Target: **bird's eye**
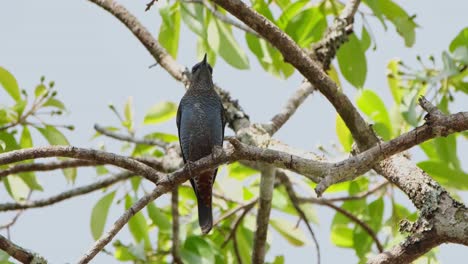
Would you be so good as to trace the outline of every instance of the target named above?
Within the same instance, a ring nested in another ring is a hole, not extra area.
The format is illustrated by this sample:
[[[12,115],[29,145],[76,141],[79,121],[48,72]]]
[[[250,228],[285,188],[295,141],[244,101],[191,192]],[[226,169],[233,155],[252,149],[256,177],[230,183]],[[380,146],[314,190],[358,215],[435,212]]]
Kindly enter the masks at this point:
[[[213,74],[213,70],[211,66],[209,65],[208,65],[210,73]]]
[[[197,71],[200,66],[199,62],[198,64],[194,65],[192,68],[192,74],[193,74]]]

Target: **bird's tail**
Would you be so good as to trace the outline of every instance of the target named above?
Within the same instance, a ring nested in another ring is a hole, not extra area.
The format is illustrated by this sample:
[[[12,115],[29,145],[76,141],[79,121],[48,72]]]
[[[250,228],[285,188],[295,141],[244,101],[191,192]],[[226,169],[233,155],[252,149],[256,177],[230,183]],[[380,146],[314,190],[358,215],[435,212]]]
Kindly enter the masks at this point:
[[[203,173],[196,177],[196,189],[198,208],[198,213],[199,223],[201,230],[203,234],[207,234],[212,228],[213,223],[212,206],[212,187],[214,180],[214,175],[217,171],[208,171]]]
[[[199,224],[201,228],[202,233],[205,234],[209,233],[209,232],[212,228],[213,222],[212,209],[211,204],[207,205],[199,198],[198,199],[198,214]]]

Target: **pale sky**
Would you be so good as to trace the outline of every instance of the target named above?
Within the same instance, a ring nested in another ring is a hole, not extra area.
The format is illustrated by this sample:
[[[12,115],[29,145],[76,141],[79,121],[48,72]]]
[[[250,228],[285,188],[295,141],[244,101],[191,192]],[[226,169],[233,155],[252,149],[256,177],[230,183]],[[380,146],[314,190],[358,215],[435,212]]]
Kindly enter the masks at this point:
[[[22,88],[32,92],[42,75],[56,83],[60,98],[70,110],[70,114],[54,123],[70,123],[76,126],[75,132],[65,132],[72,145],[84,147],[97,147],[100,142],[106,142],[110,151],[119,151],[113,140],[91,140],[94,122],[104,125],[118,125],[117,120],[107,107],[107,103],[114,103],[120,110],[128,96],[133,96],[138,124],[142,124],[144,114],[155,103],[167,100],[178,102],[184,93],[182,85],[174,80],[160,67],[148,68],[155,61],[137,39],[116,19],[100,8],[84,0],[66,1],[53,0],[33,1],[4,1],[0,1],[0,65],[13,73]],[[411,14],[417,14],[416,21],[421,27],[417,29],[415,47],[406,49],[402,40],[391,25],[386,33],[378,21],[371,18],[370,22],[377,41],[377,51],[367,51],[368,72],[365,87],[376,91],[390,107],[392,102],[385,77],[386,62],[395,57],[403,58],[408,65],[417,66],[415,58],[418,54],[425,58],[432,54],[437,58],[461,29],[468,26],[467,12],[468,2],[459,0],[437,1],[397,1]],[[102,194],[94,193],[41,209],[32,209],[24,213],[11,231],[12,238],[15,242],[44,256],[52,263],[74,263],[93,243],[89,225],[91,209]],[[279,110],[285,100],[298,86],[302,79],[297,73],[288,80],[278,80],[262,70],[254,56],[247,50],[250,59],[251,71],[237,71],[219,59],[214,69],[214,81],[230,92],[238,100],[254,122],[265,122]],[[315,151],[318,144],[328,147],[337,140],[335,134],[335,113],[329,103],[320,94],[316,93],[307,99],[295,115],[276,136],[287,143],[305,149]],[[328,209],[317,207],[320,225],[313,225],[321,245],[322,263],[356,262],[354,250],[336,248],[330,241],[330,225],[334,212]],[[286,263],[312,263],[316,261],[312,244],[299,248],[290,246],[275,234],[268,259],[281,253],[286,256]],[[151,12],[144,12],[146,1],[126,1],[120,2],[130,9],[153,34],[157,34],[161,22],[155,6]],[[190,67],[197,62],[195,35],[184,27],[181,32],[178,61]],[[47,197],[73,187],[66,183],[60,172],[37,174],[46,192],[34,194],[34,198]],[[466,255],[467,249],[461,246],[451,244],[440,247],[439,260],[443,263],[461,263],[460,258]],[[138,134],[151,131],[177,132],[174,120],[155,127],[139,127]],[[84,169],[79,171],[76,187],[96,180],[94,170]],[[467,171],[468,143],[459,138],[459,157]],[[452,111],[468,110],[468,96],[457,93],[457,102]],[[113,222],[122,212],[122,205],[113,207],[108,218],[108,224]],[[119,263],[110,257],[100,253],[93,263]],[[125,227],[115,238],[128,242],[132,240]],[[347,93],[354,97],[356,91],[342,79]],[[12,214],[1,213],[0,223],[6,222]],[[246,47],[243,35],[235,33],[241,46]],[[1,104],[7,104],[5,93],[0,92]],[[9,199],[4,191],[0,191],[1,202]],[[407,198],[399,194],[400,202],[408,204]],[[416,161],[422,158],[420,152],[414,151]],[[460,195],[467,204],[468,196],[466,192]],[[36,145],[46,144],[36,136]],[[259,103],[258,98],[265,98]]]

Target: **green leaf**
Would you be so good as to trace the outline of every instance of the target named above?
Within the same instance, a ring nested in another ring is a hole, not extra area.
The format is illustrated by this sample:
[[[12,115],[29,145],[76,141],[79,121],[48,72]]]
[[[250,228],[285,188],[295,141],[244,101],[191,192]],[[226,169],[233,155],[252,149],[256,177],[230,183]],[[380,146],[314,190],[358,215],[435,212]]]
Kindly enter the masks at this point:
[[[295,246],[301,246],[305,245],[306,241],[306,238],[304,232],[303,232],[292,223],[284,219],[272,218],[270,221],[271,226],[291,244]]]
[[[331,234],[331,240],[336,246],[340,247],[351,248],[354,246],[353,237],[353,230],[343,225],[337,225],[332,227]]]
[[[348,128],[340,116],[337,113],[336,120],[336,133],[338,137],[338,139],[342,146],[345,152],[349,152],[348,153],[352,150],[353,138]]]
[[[114,257],[118,260],[123,261],[128,261],[135,260],[136,258],[130,251],[128,247],[121,245],[119,245],[115,247]]]
[[[36,175],[32,172],[24,172],[18,174],[19,176],[30,189],[33,190],[43,191],[43,187],[38,183]]]
[[[65,136],[56,128],[55,127],[50,125],[46,125],[43,129],[38,127],[36,128],[46,139],[51,145],[69,145],[69,143]],[[77,174],[77,169],[75,168],[67,168],[62,170],[62,171],[64,175],[69,181],[74,182],[76,178]]]
[[[387,65],[387,71],[388,69],[387,81],[391,92],[395,102],[398,106],[401,103],[402,99],[402,91],[400,86],[401,78],[398,72],[399,72],[399,64],[400,60],[398,59],[392,59]]]
[[[234,67],[238,69],[249,69],[249,61],[247,56],[240,46],[239,46],[232,33],[230,27],[223,23],[217,20],[215,20],[216,27],[219,35],[219,44],[220,46],[218,50],[218,54],[229,64]]]
[[[206,241],[202,237],[196,236],[189,236],[185,241],[181,253],[182,257],[185,258],[188,256],[192,256],[189,259],[193,260],[196,259],[196,262],[190,262],[186,259],[187,263],[191,263],[210,264],[215,263],[215,257],[212,246]]]
[[[392,127],[389,115],[385,106],[383,102],[377,94],[370,90],[366,89],[359,94],[357,100],[357,104],[360,110],[363,112],[376,123],[374,126],[376,132],[386,140],[390,140],[391,136]],[[378,125],[379,123],[384,125],[379,127]]]
[[[405,46],[410,47],[414,45],[415,39],[415,29],[417,25],[414,21],[414,17],[410,17],[399,5],[394,2],[390,0],[378,0],[381,10],[387,19],[391,21],[394,25],[399,35],[403,37],[405,41]]]
[[[35,93],[35,97],[38,98],[43,96],[47,93],[47,89],[45,85],[44,84],[40,84],[36,86]]]
[[[466,27],[460,31],[458,35],[454,38],[450,44],[449,49],[452,54],[458,47],[463,46],[468,47],[468,27]]]
[[[27,126],[23,126],[23,130],[20,139],[20,145],[22,149],[26,148],[30,148],[33,147],[32,137],[31,136],[30,132]]]
[[[91,215],[91,219],[90,223],[91,227],[91,232],[94,239],[94,240],[98,240],[102,234],[104,229],[110,207],[112,203],[116,193],[115,191],[109,193],[104,196],[97,202],[93,208]]]
[[[437,160],[430,160],[426,161],[420,162],[417,165],[431,176],[443,186],[461,190],[468,190],[468,174],[456,169],[450,168],[446,162]]]
[[[43,107],[54,107],[58,109],[65,110],[66,110],[65,105],[60,101],[54,98],[49,98],[46,103],[43,104]]]
[[[365,26],[362,27],[361,43],[361,47],[364,52],[368,50],[368,49],[371,45],[371,39],[369,34]]]
[[[327,74],[337,85],[340,90],[342,90],[342,87],[340,79],[337,71],[335,67],[334,67],[331,63],[330,68],[327,72]]]
[[[11,151],[13,150],[20,149],[20,147],[16,141],[16,140],[13,135],[4,131],[0,131],[0,141],[2,141],[3,142],[2,147],[5,152]]]
[[[0,140],[0,151],[3,152],[6,148],[6,143],[4,141]]]
[[[382,197],[380,197],[368,205],[370,224],[371,228],[374,230],[380,230],[382,224],[384,209],[384,201]]]
[[[319,41],[327,27],[327,22],[319,7],[312,7],[306,9],[299,13],[289,20],[285,29],[285,32],[302,47],[307,47],[313,42]]]
[[[309,1],[307,0],[299,0],[299,1],[292,3],[291,3],[286,7],[284,8],[282,13],[280,17],[278,18],[277,23],[278,27],[281,29],[285,30],[286,27],[293,17],[297,15]]]
[[[238,162],[234,162],[228,166],[228,170],[229,176],[238,180],[243,180],[248,177],[259,173],[258,171],[251,168],[243,165]]]
[[[157,104],[150,108],[150,109],[147,113],[144,119],[144,124],[156,124],[164,122],[171,119],[176,116],[177,110],[177,105],[171,102],[162,102]]]
[[[134,116],[133,109],[133,99],[130,95],[127,100],[124,107],[124,114],[125,120],[123,125],[129,129],[130,130],[132,130],[133,126],[133,120]]]
[[[144,215],[140,212],[138,212],[129,220],[128,225],[130,232],[137,243],[141,242],[139,241],[144,241],[145,245],[145,248],[150,249],[151,247],[151,243],[149,237],[149,230]],[[126,210],[130,208],[133,204],[133,200],[130,195],[127,194],[125,197],[125,208]]]
[[[17,81],[13,75],[3,67],[0,67],[0,85],[2,85],[6,91],[15,101],[19,101],[21,100],[21,96],[19,87]]]
[[[202,38],[206,38],[206,31],[204,23],[203,5],[188,3],[180,2],[180,7],[181,15],[182,19],[189,29],[193,31],[195,33],[200,37]]]
[[[346,80],[350,83],[357,88],[362,88],[364,84],[366,78],[367,70],[367,64],[365,55],[360,42],[358,38],[353,34],[349,36],[349,41],[344,44],[340,48],[337,53],[337,57],[339,65],[341,72]]]
[[[147,209],[148,215],[152,221],[153,224],[158,227],[160,231],[166,232],[170,232],[172,224],[171,223],[168,219],[168,216],[163,212],[162,212],[153,202],[148,204]]]
[[[357,256],[362,260],[365,260],[365,257],[367,253],[371,250],[372,243],[372,239],[364,229],[360,226],[356,225],[356,226],[353,231],[353,246]]]
[[[453,134],[446,137],[440,137],[436,138],[433,140],[435,148],[438,154],[439,159],[443,161],[452,166],[456,169],[461,169],[460,162],[457,155],[457,147],[456,134]]]
[[[285,259],[283,255],[279,255],[281,256],[276,256],[273,262],[271,263],[274,264],[283,264],[285,263]]]
[[[50,125],[47,125],[43,128],[37,128],[37,129],[51,145],[69,145],[69,143],[65,136],[56,128],[55,127]]]
[[[173,134],[163,133],[159,132],[155,132],[147,135],[143,138],[148,139],[156,139],[161,140],[168,143],[174,142],[178,141],[178,136]]]
[[[26,183],[17,175],[9,175],[8,177],[3,179],[6,188],[11,197],[17,201],[25,201],[29,195],[30,189]]]
[[[169,53],[176,60],[177,56],[179,42],[180,30],[180,22],[181,18],[180,13],[179,2],[175,2],[173,5],[169,6],[169,5],[162,7],[159,9],[162,20],[158,39],[161,44]]]

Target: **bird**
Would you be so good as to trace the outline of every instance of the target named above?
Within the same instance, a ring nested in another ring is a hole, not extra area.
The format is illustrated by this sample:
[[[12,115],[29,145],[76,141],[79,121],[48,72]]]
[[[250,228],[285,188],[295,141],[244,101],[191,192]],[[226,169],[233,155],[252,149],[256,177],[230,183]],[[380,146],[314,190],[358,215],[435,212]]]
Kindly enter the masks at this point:
[[[224,138],[225,119],[224,110],[221,99],[215,90],[212,77],[213,71],[211,66],[207,61],[206,53],[203,60],[192,67],[190,84],[188,89],[179,104],[176,121],[183,160],[186,165],[188,163],[190,170],[190,163],[194,162],[213,153],[216,147],[222,147]],[[212,228],[213,223],[212,206],[212,189],[217,173],[217,168],[205,171],[197,175],[192,175],[190,181],[197,199],[198,211],[198,219],[202,234],[208,234]]]

